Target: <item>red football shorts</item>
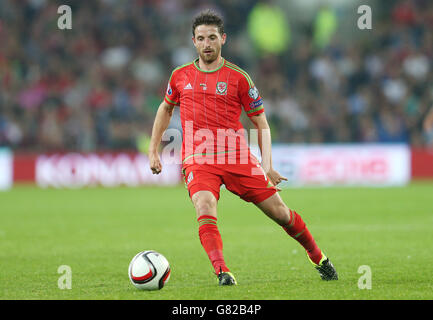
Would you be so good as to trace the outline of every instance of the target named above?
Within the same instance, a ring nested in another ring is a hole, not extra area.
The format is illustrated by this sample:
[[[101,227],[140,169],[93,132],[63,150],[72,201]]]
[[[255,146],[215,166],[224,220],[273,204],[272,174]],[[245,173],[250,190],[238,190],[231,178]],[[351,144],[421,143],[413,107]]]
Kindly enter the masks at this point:
[[[266,175],[258,162],[251,160],[246,164],[193,164],[185,166],[183,169],[184,180],[191,198],[197,191],[208,191],[212,192],[217,200],[219,200],[220,194],[220,187],[224,184],[227,189],[238,196],[242,199],[248,202],[258,203],[265,200],[277,192],[277,190]]]

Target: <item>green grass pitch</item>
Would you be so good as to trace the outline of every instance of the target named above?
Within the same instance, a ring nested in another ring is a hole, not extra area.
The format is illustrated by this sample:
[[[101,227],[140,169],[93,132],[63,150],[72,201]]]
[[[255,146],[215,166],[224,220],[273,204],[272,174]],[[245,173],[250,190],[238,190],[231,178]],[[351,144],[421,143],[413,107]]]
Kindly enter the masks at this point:
[[[97,188],[70,190],[40,189],[28,186],[18,186],[9,191],[0,193],[0,299],[98,299],[189,300],[324,299],[433,299],[433,270],[432,266],[433,232],[433,182],[418,182],[402,188],[314,188],[286,189],[280,193],[288,206],[301,214],[319,245],[332,260],[339,274],[340,281],[324,282],[310,264],[302,247],[254,206],[223,189],[219,206],[219,227],[223,238],[226,261],[239,282],[237,287],[219,287],[208,259],[200,244],[194,210],[183,186],[167,188],[154,187],[130,189],[126,188],[107,189]],[[170,280],[162,290],[151,292],[139,291],[130,284],[127,272],[129,263],[136,252],[151,248],[165,255],[171,264],[172,272]],[[72,289],[58,289],[58,267],[66,264],[72,269]],[[359,266],[368,265],[371,270],[371,289],[359,289],[358,282],[363,273],[358,273]]]

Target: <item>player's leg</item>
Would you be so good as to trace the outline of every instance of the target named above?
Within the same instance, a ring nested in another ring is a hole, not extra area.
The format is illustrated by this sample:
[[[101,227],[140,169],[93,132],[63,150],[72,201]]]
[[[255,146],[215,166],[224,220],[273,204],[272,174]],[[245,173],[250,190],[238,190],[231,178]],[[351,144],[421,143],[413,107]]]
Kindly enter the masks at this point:
[[[320,272],[322,279],[329,280],[336,279],[336,272],[332,265],[319,248],[307,227],[299,214],[287,207],[277,192],[277,190],[272,184],[262,170],[256,170],[261,166],[253,159],[247,164],[229,168],[222,179],[228,190],[238,195],[244,200],[255,204],[269,217],[277,223],[294,239],[304,247],[310,260]]]
[[[207,254],[217,276],[220,285],[232,285],[237,283],[234,277],[231,273],[225,262],[223,254],[223,242],[217,224],[217,200],[215,196],[211,191],[202,190],[193,194],[191,198],[192,201],[196,210],[197,219],[199,226],[199,237],[202,245]]]
[[[203,216],[209,216],[216,219],[217,217],[217,199],[211,191],[201,190],[194,193],[191,198],[196,211],[196,216],[198,220]]]
[[[256,203],[256,206],[262,210],[265,214],[281,226],[286,232],[289,235],[304,247],[310,260],[319,272],[323,280],[336,280],[338,277],[334,267],[327,257],[325,256],[317,245],[314,239],[300,215],[295,211],[288,208],[282,200],[278,193],[275,194],[263,201]]]
[[[279,194],[277,193],[260,203],[256,203],[256,206],[262,210],[265,214],[281,226],[287,233],[304,247],[310,258],[314,263],[318,264],[322,258],[322,253],[300,215],[295,211],[288,208],[282,200]]]
[[[237,284],[225,262],[223,254],[223,242],[217,224],[217,204],[219,197],[219,192],[221,184],[221,178],[217,175],[202,168],[192,167],[186,169],[184,173],[187,186],[192,202],[195,208],[197,221],[199,226],[199,238],[202,245],[207,254],[221,285]]]
[[[222,238],[218,229],[217,222],[217,200],[211,191],[202,190],[193,194],[191,198],[195,208],[199,229],[199,238],[202,245],[207,254],[216,274],[217,274],[221,271],[229,271],[225,263],[223,255],[223,245]]]

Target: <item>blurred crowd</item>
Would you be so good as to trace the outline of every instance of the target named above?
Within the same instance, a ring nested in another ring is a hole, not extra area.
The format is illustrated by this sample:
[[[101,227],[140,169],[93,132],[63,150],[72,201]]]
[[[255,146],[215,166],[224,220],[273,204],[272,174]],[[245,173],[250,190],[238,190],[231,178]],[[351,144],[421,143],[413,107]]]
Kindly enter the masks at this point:
[[[191,22],[195,14],[206,8],[212,8],[224,17],[228,41],[223,48],[223,56],[249,72],[264,100],[274,143],[355,143],[382,142],[409,143],[414,146],[424,146],[433,143],[426,138],[422,130],[422,121],[433,101],[433,2],[425,0],[389,1],[379,21],[373,20],[373,30],[354,30],[352,36],[340,28],[331,29],[329,40],[317,44],[313,27],[291,27],[291,40],[276,51],[265,51],[255,41],[252,25],[260,23],[256,7],[263,4],[277,8],[283,1],[266,1],[132,0],[128,1],[100,0],[96,1],[0,0],[0,145],[23,151],[96,151],[140,148],[140,141],[146,141],[150,135],[156,110],[162,100],[171,71],[177,66],[193,60],[196,53],[191,41]],[[57,22],[60,15],[57,10],[62,3],[72,7],[72,30],[59,30]],[[175,113],[171,126],[180,128],[179,115]],[[334,10],[329,8],[318,8],[316,18],[321,10]]]

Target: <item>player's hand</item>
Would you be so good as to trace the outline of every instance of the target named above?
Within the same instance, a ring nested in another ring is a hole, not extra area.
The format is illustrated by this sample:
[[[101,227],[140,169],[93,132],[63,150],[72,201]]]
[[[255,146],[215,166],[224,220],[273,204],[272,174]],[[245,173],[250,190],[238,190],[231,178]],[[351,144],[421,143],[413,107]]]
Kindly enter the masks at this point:
[[[288,181],[289,180],[285,177],[280,175],[277,171],[272,168],[271,168],[266,172],[269,179],[270,179],[274,186],[277,186],[280,182],[284,181]],[[278,191],[281,191],[281,189],[277,187],[276,187]]]
[[[149,159],[150,169],[151,169],[153,174],[158,174],[160,173],[162,169],[162,165],[161,163],[159,154],[156,152],[152,152],[150,153],[149,154]]]

